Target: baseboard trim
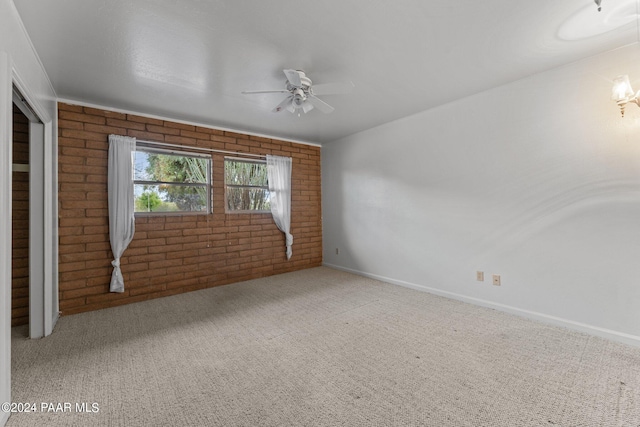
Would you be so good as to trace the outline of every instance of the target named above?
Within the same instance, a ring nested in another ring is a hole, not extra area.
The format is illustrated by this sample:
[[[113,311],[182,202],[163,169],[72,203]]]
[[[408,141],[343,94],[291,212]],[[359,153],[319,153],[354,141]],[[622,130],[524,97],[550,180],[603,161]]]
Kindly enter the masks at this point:
[[[523,317],[566,328],[637,347],[640,347],[640,337],[625,333],[578,322],[541,313],[514,307],[481,299],[413,283],[365,272],[341,266],[328,263],[322,263],[326,267],[343,271],[388,283],[417,290],[452,299],[489,308]]]

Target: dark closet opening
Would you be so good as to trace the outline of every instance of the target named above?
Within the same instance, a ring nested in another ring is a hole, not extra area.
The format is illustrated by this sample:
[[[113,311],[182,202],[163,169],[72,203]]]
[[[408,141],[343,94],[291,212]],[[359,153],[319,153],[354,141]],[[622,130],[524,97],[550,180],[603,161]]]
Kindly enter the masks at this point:
[[[12,203],[12,326],[24,325],[29,323],[29,120],[16,104],[13,104],[13,134]]]

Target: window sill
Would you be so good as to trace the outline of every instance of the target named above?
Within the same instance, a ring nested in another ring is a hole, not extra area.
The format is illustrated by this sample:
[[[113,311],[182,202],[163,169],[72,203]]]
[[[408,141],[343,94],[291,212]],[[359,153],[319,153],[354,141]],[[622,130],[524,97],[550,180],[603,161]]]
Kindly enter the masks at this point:
[[[267,215],[271,215],[271,211],[265,211],[245,210],[237,210],[231,211],[225,210],[225,214],[235,215],[236,214],[252,214]]]
[[[169,216],[183,216],[206,215],[210,215],[212,212],[135,212],[134,215],[135,218],[140,217],[148,217]]]

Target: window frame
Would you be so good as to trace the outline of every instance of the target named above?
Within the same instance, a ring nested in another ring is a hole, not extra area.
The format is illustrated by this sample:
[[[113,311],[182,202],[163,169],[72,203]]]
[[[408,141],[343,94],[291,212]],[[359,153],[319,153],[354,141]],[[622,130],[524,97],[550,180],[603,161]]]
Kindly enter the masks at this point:
[[[133,166],[135,169],[135,156],[137,152],[152,153],[182,157],[203,158],[207,160],[206,183],[198,183],[176,182],[156,181],[136,180],[134,171],[134,189],[136,185],[143,185],[156,186],[161,185],[195,187],[202,187],[206,188],[206,211],[165,211],[143,212],[136,212],[134,207],[134,216],[139,216],[143,217],[150,216],[172,216],[195,215],[208,215],[213,213],[213,192],[212,171],[213,159],[210,154],[206,154],[194,152],[153,147],[142,144],[137,144],[134,153]],[[135,203],[135,191],[134,193],[134,205]]]
[[[251,159],[238,157],[226,156],[224,158],[224,204],[225,214],[271,214],[271,210],[228,210],[227,188],[266,189],[269,193],[269,189],[268,176],[267,179],[266,185],[262,186],[250,185],[244,185],[228,184],[227,181],[226,166],[228,161],[258,164],[267,164],[266,159]]]

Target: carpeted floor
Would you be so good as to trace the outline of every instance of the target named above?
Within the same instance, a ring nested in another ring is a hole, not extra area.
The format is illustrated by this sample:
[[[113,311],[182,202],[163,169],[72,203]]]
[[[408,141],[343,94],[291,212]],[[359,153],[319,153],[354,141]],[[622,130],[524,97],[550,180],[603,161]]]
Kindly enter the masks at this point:
[[[115,308],[61,318],[52,336],[39,340],[24,339],[25,328],[15,328],[13,343],[13,402],[36,403],[37,413],[13,413],[7,426],[528,426],[640,426],[640,349],[436,296],[322,267]]]

